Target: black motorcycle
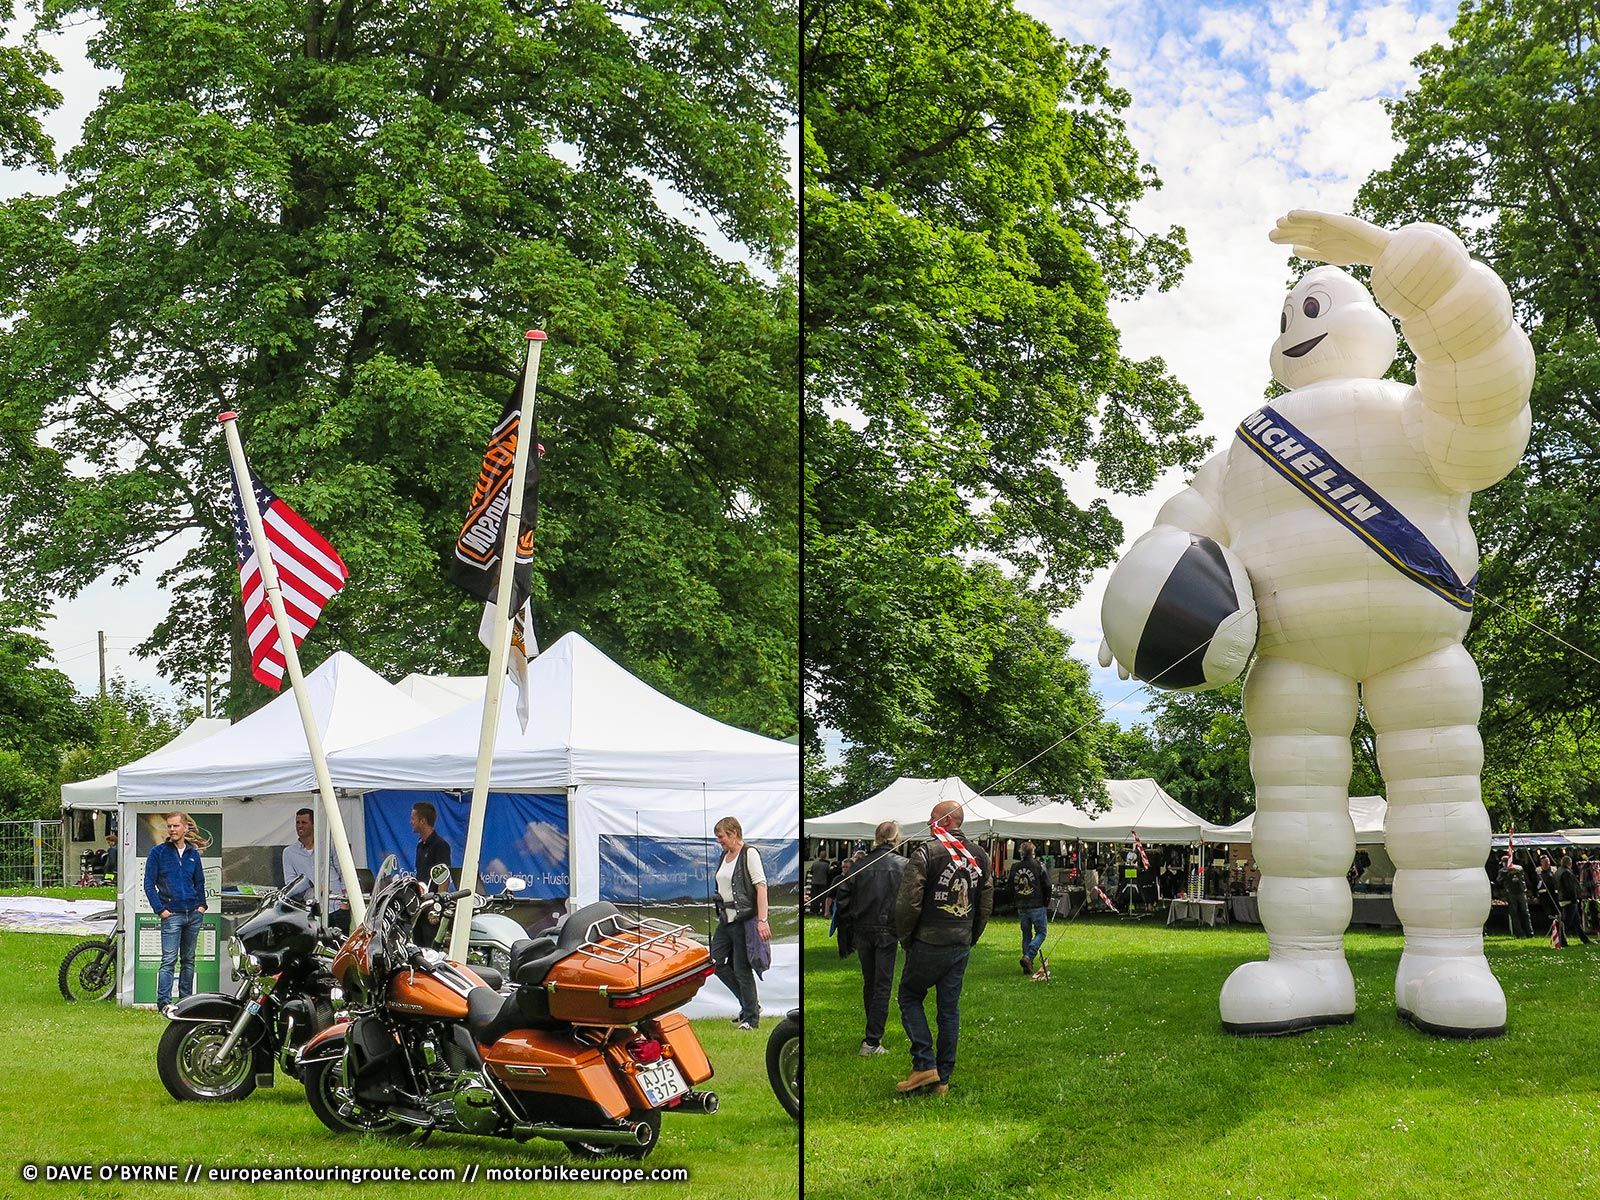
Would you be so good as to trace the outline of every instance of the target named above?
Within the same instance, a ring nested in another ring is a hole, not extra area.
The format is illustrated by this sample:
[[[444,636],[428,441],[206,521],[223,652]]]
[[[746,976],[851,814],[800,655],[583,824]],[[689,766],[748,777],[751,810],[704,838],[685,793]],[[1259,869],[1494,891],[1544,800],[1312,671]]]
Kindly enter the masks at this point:
[[[311,1036],[334,1023],[334,1004],[341,997],[327,966],[342,939],[338,933],[324,929],[309,908],[286,895],[301,881],[297,878],[268,896],[229,940],[229,952],[239,986],[233,995],[218,993],[195,994],[177,1003],[157,1050],[158,1073],[170,1094],[181,1101],[240,1101],[259,1086],[273,1086],[274,1063],[298,1080],[297,1052]]]

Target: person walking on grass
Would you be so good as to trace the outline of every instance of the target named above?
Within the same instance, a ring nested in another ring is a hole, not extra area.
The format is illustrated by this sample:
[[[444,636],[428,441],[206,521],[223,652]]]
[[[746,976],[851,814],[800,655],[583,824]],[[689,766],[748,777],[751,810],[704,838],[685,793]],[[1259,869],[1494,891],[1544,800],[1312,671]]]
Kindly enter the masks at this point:
[[[1021,858],[1013,865],[1009,878],[1021,926],[1022,952],[1019,962],[1024,976],[1033,976],[1034,960],[1045,940],[1048,922],[1047,908],[1053,893],[1047,871],[1035,856],[1035,845],[1030,841],[1024,841],[1020,848]]]
[[[840,887],[836,907],[852,925],[853,944],[861,965],[866,1026],[859,1056],[867,1057],[887,1053],[882,1044],[898,951],[895,922],[896,903],[907,860],[893,852],[900,840],[900,827],[896,821],[884,821],[875,830],[875,845]]]
[[[196,947],[206,905],[201,851],[211,844],[185,812],[172,812],[165,817],[167,839],[151,849],[145,866],[144,889],[151,908],[160,918],[161,960],[157,978],[157,1009],[170,1018],[174,1006],[172,992],[176,969],[179,1001],[194,993]]]
[[[928,824],[933,839],[916,847],[908,857],[896,903],[896,928],[907,953],[898,993],[901,1018],[910,1044],[912,1071],[896,1085],[898,1092],[947,1093],[955,1065],[959,1031],[959,997],[971,947],[979,941],[992,911],[994,884],[988,856],[960,831],[965,811],[955,801],[942,801],[933,807]],[[930,989],[936,993],[937,1048],[927,1020],[923,1002]]]

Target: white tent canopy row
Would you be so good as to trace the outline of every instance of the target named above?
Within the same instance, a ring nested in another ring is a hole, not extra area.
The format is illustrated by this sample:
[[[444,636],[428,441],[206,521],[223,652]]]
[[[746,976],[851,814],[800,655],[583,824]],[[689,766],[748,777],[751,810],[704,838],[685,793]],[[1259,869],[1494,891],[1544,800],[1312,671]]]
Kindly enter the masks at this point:
[[[1349,809],[1355,832],[1355,844],[1360,847],[1382,846],[1385,841],[1384,829],[1388,805],[1382,796],[1354,796],[1349,798]],[[1207,840],[1230,843],[1249,843],[1253,841],[1253,826],[1256,814],[1253,812],[1234,824],[1216,828],[1215,835]]]
[[[1030,806],[1023,796],[980,796],[957,777],[934,780],[902,778],[874,796],[841,811],[803,822],[807,838],[870,838],[881,820],[897,819],[909,835],[926,821],[933,805],[942,800],[959,800],[966,810],[963,828],[970,836],[1073,839],[1091,842],[1128,842],[1136,831],[1141,839],[1152,844],[1221,841],[1220,830],[1178,802],[1152,779],[1106,780],[1110,808],[1103,812],[1090,812],[1066,799]]]
[[[941,801],[952,800],[962,804],[964,811],[963,831],[974,837],[989,837],[992,822],[1008,815],[1006,810],[988,798],[981,797],[960,778],[926,779],[903,777],[876,794],[854,805],[830,814],[804,820],[803,827],[806,838],[871,839],[882,822],[892,820],[898,822],[906,836],[915,837],[919,828],[925,826],[933,807]]]
[[[530,719],[525,732],[507,705],[498,726],[489,787],[500,792],[567,794],[571,902],[579,905],[600,898],[599,838],[625,836],[709,840],[710,825],[725,815],[738,818],[749,841],[798,838],[798,747],[724,725],[655,691],[575,633],[568,633],[529,663]],[[469,789],[473,784],[483,703],[482,676],[476,681],[411,676],[407,691],[390,684],[348,654],[339,651],[305,678],[334,786],[345,792]],[[123,804],[171,803],[208,799],[270,801],[292,818],[290,804],[309,805],[317,783],[293,696],[285,692],[245,719],[192,741],[181,738],[115,773],[116,797]],[[762,990],[767,1011],[798,1004],[799,947],[780,943]],[[724,989],[712,987],[701,996],[720,999]],[[451,705],[452,692],[466,697]]]

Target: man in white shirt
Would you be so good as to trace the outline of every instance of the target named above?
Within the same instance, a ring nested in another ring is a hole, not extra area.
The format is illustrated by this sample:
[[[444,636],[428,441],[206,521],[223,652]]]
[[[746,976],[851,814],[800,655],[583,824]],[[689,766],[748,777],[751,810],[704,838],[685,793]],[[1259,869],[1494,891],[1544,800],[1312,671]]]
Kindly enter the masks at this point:
[[[295,818],[295,828],[298,841],[285,847],[282,853],[283,876],[286,884],[300,875],[301,879],[288,894],[292,897],[309,897],[314,891],[314,816],[310,807],[297,810]],[[350,913],[345,900],[346,889],[338,863],[329,859],[329,913],[326,923],[344,932],[349,933]]]

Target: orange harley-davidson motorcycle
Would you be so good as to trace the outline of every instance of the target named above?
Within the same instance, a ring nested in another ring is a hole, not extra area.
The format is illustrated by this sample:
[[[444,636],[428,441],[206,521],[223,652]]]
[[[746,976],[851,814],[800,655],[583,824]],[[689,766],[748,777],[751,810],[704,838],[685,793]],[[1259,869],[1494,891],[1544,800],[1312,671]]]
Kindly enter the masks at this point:
[[[658,1141],[662,1112],[712,1114],[719,1104],[714,1092],[694,1090],[714,1072],[686,1017],[672,1011],[688,1001],[712,973],[708,952],[681,926],[627,919],[609,902],[584,906],[542,937],[515,943],[506,979],[490,967],[466,967],[412,943],[411,932],[419,914],[438,919],[469,892],[429,895],[415,879],[399,874],[392,855],[381,866],[364,922],[349,937],[330,969],[343,988],[351,1018],[308,1041],[297,1060],[309,1102],[320,1119],[334,1131],[463,1132],[524,1140],[535,1137],[559,1140],[584,1156],[646,1157]]]

